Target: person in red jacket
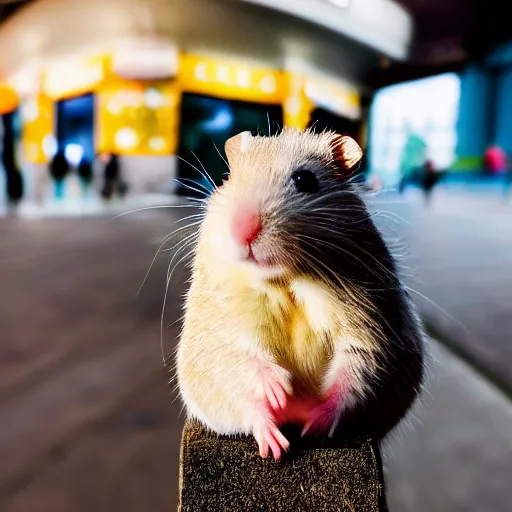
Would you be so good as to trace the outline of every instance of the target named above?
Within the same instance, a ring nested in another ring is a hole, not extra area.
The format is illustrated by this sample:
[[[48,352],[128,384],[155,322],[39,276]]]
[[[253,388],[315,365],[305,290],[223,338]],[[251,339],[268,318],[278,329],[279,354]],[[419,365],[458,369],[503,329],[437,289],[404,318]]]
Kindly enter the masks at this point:
[[[484,155],[484,166],[487,173],[495,175],[504,173],[507,167],[507,159],[505,153],[499,146],[495,145],[488,148]]]

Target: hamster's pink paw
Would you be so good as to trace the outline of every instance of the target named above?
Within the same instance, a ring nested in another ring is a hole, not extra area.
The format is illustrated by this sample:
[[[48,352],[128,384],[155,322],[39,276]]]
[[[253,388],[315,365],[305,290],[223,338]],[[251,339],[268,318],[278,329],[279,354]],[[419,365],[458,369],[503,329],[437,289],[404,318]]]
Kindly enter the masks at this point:
[[[288,371],[273,363],[268,363],[258,362],[258,377],[259,381],[257,390],[258,398],[265,400],[273,412],[276,413],[285,409],[287,404],[288,396],[292,394],[291,378]]]
[[[277,422],[279,426],[286,423],[304,425],[310,418],[311,413],[319,403],[318,401],[312,398],[292,395],[289,398],[286,409],[283,410],[282,413],[277,415]]]
[[[275,423],[271,420],[263,420],[259,421],[254,425],[253,434],[258,444],[260,456],[263,458],[267,458],[270,448],[275,460],[279,460],[281,456],[282,450],[286,451],[289,447],[289,442],[283,435]]]
[[[331,394],[321,403],[312,409],[302,431],[303,436],[307,434],[318,435],[326,434],[331,437],[339,423],[342,407],[342,403],[336,394]]]

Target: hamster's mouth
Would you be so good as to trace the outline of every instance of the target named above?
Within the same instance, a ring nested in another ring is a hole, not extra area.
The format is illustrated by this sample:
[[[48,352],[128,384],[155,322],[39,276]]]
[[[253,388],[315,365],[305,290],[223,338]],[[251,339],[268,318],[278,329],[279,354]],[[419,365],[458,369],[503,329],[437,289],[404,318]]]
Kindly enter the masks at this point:
[[[253,251],[252,247],[249,247],[247,256],[245,259],[250,262],[260,267],[267,268],[272,267],[274,266],[270,259],[262,257],[256,257]]]
[[[258,267],[266,269],[270,269],[280,267],[279,263],[274,258],[267,254],[259,248],[250,245],[245,247],[242,255],[242,260]]]
[[[272,279],[281,276],[287,272],[285,267],[273,257],[267,254],[260,248],[254,248],[251,246],[245,248],[244,254],[241,257],[242,262],[250,268],[251,268],[258,273],[256,274],[264,279]]]
[[[251,269],[256,271],[265,278],[283,274],[287,272],[287,268],[277,256],[276,252],[272,247],[273,244],[263,243],[259,240],[254,241],[256,242],[246,245],[238,246],[238,258],[241,263]]]

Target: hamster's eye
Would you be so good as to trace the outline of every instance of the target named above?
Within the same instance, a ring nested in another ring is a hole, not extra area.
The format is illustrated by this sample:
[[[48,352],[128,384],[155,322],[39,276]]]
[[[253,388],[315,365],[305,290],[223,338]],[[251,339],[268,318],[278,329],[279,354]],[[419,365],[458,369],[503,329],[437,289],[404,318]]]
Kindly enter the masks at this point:
[[[308,170],[296,170],[292,175],[292,179],[294,182],[296,188],[299,192],[312,193],[317,192],[320,187],[318,180],[313,172]]]

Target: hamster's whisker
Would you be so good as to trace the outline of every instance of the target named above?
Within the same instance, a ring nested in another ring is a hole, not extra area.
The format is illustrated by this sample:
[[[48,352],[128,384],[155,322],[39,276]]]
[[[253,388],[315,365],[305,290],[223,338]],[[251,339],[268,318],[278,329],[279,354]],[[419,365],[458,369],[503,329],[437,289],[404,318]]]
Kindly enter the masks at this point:
[[[339,212],[359,212],[363,213],[367,210],[362,206],[352,206],[354,205],[346,206],[338,205],[334,208],[330,206],[328,207],[319,207],[314,205],[316,204],[310,201],[306,205],[309,210],[315,212],[324,212],[331,215],[335,214]]]
[[[227,161],[221,153],[218,148],[213,139],[212,138],[212,142],[214,147],[216,151],[219,155],[225,164],[228,168],[229,170],[229,165]]]
[[[202,222],[198,222],[194,223],[191,223],[186,226],[181,227],[172,232],[169,236],[168,234],[161,243],[155,255],[152,260],[148,270],[145,275],[143,280],[136,294],[136,298],[139,296],[144,286],[155,263],[157,258],[161,252],[165,252],[166,250],[162,251],[163,246],[170,240],[180,232],[200,224]],[[188,205],[160,205],[162,206],[148,207],[135,210],[119,215],[111,220],[114,220],[129,213],[134,213],[138,211],[171,207],[188,207]],[[191,216],[180,219],[175,222],[182,222],[189,219],[198,217],[202,219],[204,214],[191,215]]]
[[[189,234],[185,237],[181,239],[172,246],[173,247],[167,248],[162,250],[162,252],[170,252],[182,243],[190,240],[191,241],[195,236],[199,236],[198,230],[194,231],[194,232]]]
[[[154,256],[142,282],[137,292],[136,297],[138,297],[143,288],[144,285],[151,271],[158,256],[162,253],[170,250],[180,243],[179,242],[169,249],[163,250],[163,246],[171,239],[177,234],[177,232],[185,229],[195,225],[199,225],[201,223],[193,223],[193,224],[185,226],[176,230],[172,233],[164,238]]]
[[[198,230],[193,231],[195,232],[189,234],[183,238],[182,238],[172,246],[169,248],[164,249],[160,252],[169,252],[173,250],[175,248],[181,243],[188,240],[197,235],[198,235]]]
[[[381,211],[376,211],[371,214],[370,217],[376,219],[381,220],[385,220],[391,222],[392,222],[395,227],[401,227],[400,221],[398,219],[394,218],[391,216],[386,215],[386,213]]]
[[[172,328],[175,325],[179,322],[183,320],[183,315],[181,315],[173,322],[166,327],[168,329]]]
[[[324,280],[324,282],[329,282],[330,280],[326,272],[320,268],[317,264],[317,263],[321,263],[320,261],[315,258],[311,256],[307,255],[307,253],[303,252],[302,256],[303,258],[303,262],[311,269],[312,269],[315,274],[319,275],[320,278]],[[310,261],[312,260],[317,260],[315,261]]]
[[[350,205],[331,204],[327,207],[323,206],[317,206],[322,203],[312,200],[311,200],[306,203],[297,203],[297,209],[301,208],[311,213],[318,212],[327,214],[331,216],[336,215],[345,214],[343,213],[352,214],[356,213],[360,215],[358,216],[363,216],[367,215],[367,210],[364,206]],[[334,197],[340,201],[343,201],[343,198],[338,198]],[[290,204],[293,206],[293,203]]]
[[[202,169],[205,174],[208,174],[203,164],[194,151],[191,151],[192,155],[195,157]]]
[[[373,204],[380,205],[395,205],[399,204],[400,205],[404,205],[404,201],[402,200],[385,200],[378,198],[374,199],[373,197],[367,199],[367,202],[373,205]]]
[[[388,277],[391,281],[395,281],[396,277],[392,271],[384,266],[377,258],[365,249],[359,244],[357,244],[353,241],[342,236],[343,241],[347,243],[357,250],[363,253],[376,263],[376,264],[382,271],[384,275]]]
[[[305,243],[313,248],[315,248],[313,241],[322,245],[329,247],[338,251],[343,252],[356,259],[360,262],[363,267],[369,271],[378,278],[382,277],[369,266],[365,265],[363,261],[359,257],[355,256],[349,251],[344,250],[344,249],[323,240],[318,239],[305,235],[298,235],[302,238],[306,238],[312,241],[304,240],[304,244]],[[369,291],[373,291],[373,292],[393,289],[397,289],[397,287],[393,287],[387,286],[383,288],[368,288],[368,286],[375,284],[362,281],[355,282],[345,276],[343,279],[348,282],[355,286],[365,285],[365,288]],[[308,254],[308,257],[314,257],[310,254]],[[338,275],[337,280],[341,279]]]
[[[177,177],[179,178],[174,178],[173,181],[177,181],[181,184],[185,184],[181,182],[189,182],[194,185],[200,188],[209,193],[211,192],[211,189],[202,183],[191,178],[183,177]]]
[[[186,183],[184,182],[186,181],[191,181],[199,186],[203,188],[202,185],[198,184],[192,180],[188,180],[187,178],[176,178],[172,180],[180,185],[181,185],[188,190],[195,192],[202,195],[204,198],[209,197],[210,191],[206,192],[204,191],[208,189],[201,190]]]
[[[349,217],[336,215],[326,216],[319,216],[308,213],[304,215],[300,215],[300,226],[308,225],[312,227],[310,229],[319,228],[319,234],[331,233],[333,238],[339,238],[339,234],[345,234],[348,236],[353,233],[361,231],[360,226],[366,222],[364,219],[354,220]],[[333,228],[334,225],[336,229]]]
[[[349,190],[345,190],[338,188],[340,187],[333,186],[331,191],[325,194],[317,195],[312,196],[307,202],[307,206],[310,207],[314,205],[319,203],[323,206],[327,203],[328,205],[328,200],[332,198],[349,197],[353,197],[353,193]]]
[[[326,282],[329,282],[330,280],[326,272],[321,270],[319,266],[324,267],[331,275],[335,276],[334,272],[330,269],[317,258],[303,249],[300,249],[299,252],[302,260],[318,273],[324,278]],[[315,247],[312,242],[307,240],[303,240],[305,244],[313,248]],[[335,277],[339,280],[338,276]]]
[[[208,198],[201,198],[188,196],[184,196],[181,198],[185,201],[183,205],[184,208],[192,209],[192,208],[200,210],[205,209],[205,208],[207,204]]]
[[[164,298],[162,307],[160,327],[160,337],[161,353],[163,361],[165,367],[166,361],[165,350],[163,340],[164,323],[164,319],[166,304],[168,293],[170,281],[172,277],[174,271],[181,262],[185,259],[191,255],[188,253],[183,257],[178,260],[176,264],[172,268],[172,265],[178,255],[182,252],[187,249],[188,243],[184,243],[174,254],[170,260],[167,273],[166,284]]]
[[[319,243],[327,247],[329,247],[339,252],[343,253],[352,258],[358,261],[364,269],[368,270],[375,276],[380,278],[379,274],[370,267],[360,258],[359,258],[346,249],[337,246],[310,236],[306,235],[298,234],[300,235],[296,235],[302,239],[309,239],[314,242]],[[309,245],[314,246],[311,242]],[[307,244],[307,240],[303,240],[306,242]],[[349,279],[346,280],[349,281]]]
[[[350,227],[352,224],[345,223],[343,218],[337,218],[333,216],[332,217],[319,220],[314,217],[315,216],[308,215],[303,216],[303,221],[308,223],[311,227],[311,229],[318,228],[318,234],[324,234],[328,233],[332,235],[333,238],[339,238],[341,234],[350,233],[350,229],[343,229],[340,225],[339,229],[333,229],[332,225],[336,222],[346,228]],[[302,222],[299,226],[303,226]]]
[[[349,232],[353,232],[353,227],[358,225],[358,227],[367,222],[367,219],[362,218],[362,216],[354,217],[353,212],[346,214],[330,214],[332,215],[322,214],[318,215],[314,212],[301,215],[304,221],[309,222],[313,221],[321,225],[331,227],[335,226],[343,231]]]
[[[171,263],[177,254],[181,253],[185,250],[191,249],[194,246],[199,235],[198,230],[188,235],[179,241],[174,245],[177,246],[182,245],[177,248],[170,262]],[[194,251],[191,251],[187,254],[192,256]],[[169,268],[168,271],[169,273]]]
[[[143,207],[139,208],[129,211],[121,213],[109,220],[109,223],[120,218],[125,216],[131,214],[144,211],[157,209],[174,208],[191,208],[191,205],[187,204],[178,204],[176,205],[163,205]]]
[[[459,320],[452,315],[445,309],[428,297],[420,292],[408,286],[404,285],[404,287],[407,291],[412,292],[416,294],[421,298],[425,300],[440,311],[449,319],[453,321],[463,329],[467,333],[465,334],[470,334],[470,330]]]
[[[181,223],[188,220],[195,219],[204,219],[206,213],[202,212],[201,213],[193,214],[189,216],[184,217],[179,219],[175,222],[176,224]]]
[[[396,223],[400,224],[400,221],[406,224],[411,227],[413,227],[412,223],[405,219],[399,215],[393,212],[385,210],[379,210],[375,213],[379,216],[383,216],[386,215],[385,219],[386,218],[389,218],[390,220],[393,218],[398,222]]]
[[[331,233],[334,238],[341,239],[342,242],[349,245],[357,251],[363,253],[376,263],[377,266],[381,269],[385,276],[393,280],[395,276],[394,276],[393,272],[388,269],[374,256],[358,244],[356,243],[348,237],[346,237],[341,229],[335,230],[328,226],[320,226],[320,223],[314,223],[312,226],[319,227],[318,231],[319,237],[324,233]],[[332,247],[342,251],[355,258],[360,262],[364,262],[353,253],[339,246],[333,244]],[[369,270],[378,277],[383,277],[379,274],[374,272],[372,268],[368,265],[362,267]]]
[[[309,216],[316,216],[323,219],[332,221],[334,219],[338,219],[341,221],[345,222],[348,220],[354,219],[354,214],[357,213],[357,218],[363,220],[366,212],[362,209],[358,210],[354,208],[345,207],[343,208],[329,209],[311,208],[307,207],[306,213],[299,214],[305,219]]]
[[[190,178],[174,178],[173,181],[191,190],[195,191],[204,195],[204,197],[210,197],[212,190],[201,183],[197,181]],[[198,186],[199,190],[196,188]]]
[[[331,228],[333,224],[333,222],[337,222],[345,227],[351,227],[359,225],[367,221],[364,219],[356,220],[352,220],[348,217],[337,215],[321,215],[319,216],[308,213],[307,215],[304,215],[304,220],[315,220],[315,225],[319,225],[327,228]],[[340,225],[340,231],[344,231],[343,230]],[[327,224],[322,221],[328,221],[328,224]],[[350,223],[346,220],[350,219]],[[331,229],[331,231],[336,232],[334,231]]]
[[[202,215],[196,219],[194,222],[190,222],[177,228],[166,236],[163,241],[165,240],[169,240],[171,238],[177,233],[191,226],[194,226],[202,223]],[[181,221],[176,221],[176,223],[180,222]],[[180,219],[183,220],[185,219]],[[186,219],[189,220],[191,219]]]
[[[162,244],[164,244],[169,241],[172,240],[175,236],[184,231],[192,227],[198,226],[201,224],[201,220],[196,222],[192,222],[186,225],[180,227],[176,229],[171,233],[168,235],[163,239]]]
[[[192,152],[192,153],[199,163],[204,173],[215,189],[217,187],[214,181],[209,174],[203,164],[194,152]]]
[[[136,297],[138,297],[143,288],[152,269],[154,264],[162,249],[162,248],[167,241],[166,237],[161,243],[152,260],[150,265],[140,286],[136,294]]]
[[[182,157],[178,155],[178,159],[179,159],[188,165],[195,170],[202,176],[212,185],[213,189],[213,190],[217,188],[216,184],[208,174],[209,173],[204,173],[203,171],[186,160]]]

